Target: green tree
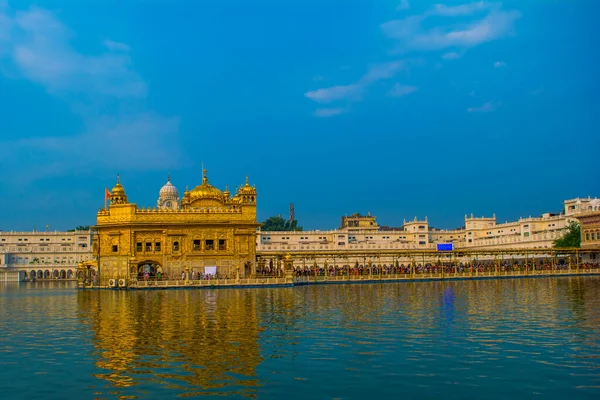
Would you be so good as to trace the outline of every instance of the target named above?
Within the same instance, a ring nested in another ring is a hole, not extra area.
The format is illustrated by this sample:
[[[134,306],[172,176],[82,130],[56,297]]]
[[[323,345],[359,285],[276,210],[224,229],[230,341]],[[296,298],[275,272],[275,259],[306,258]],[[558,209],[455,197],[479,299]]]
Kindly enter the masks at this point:
[[[565,234],[561,238],[554,240],[554,248],[579,248],[581,244],[581,230],[579,224],[575,221],[571,221],[568,226]]]
[[[66,232],[70,232],[81,231],[86,231],[90,229],[90,226],[88,225],[80,225],[75,228],[76,229],[71,229]]]
[[[261,230],[264,231],[301,231],[304,229],[300,226],[298,226],[298,220],[290,221],[285,219],[279,215],[280,216],[273,216],[266,219],[263,223]]]

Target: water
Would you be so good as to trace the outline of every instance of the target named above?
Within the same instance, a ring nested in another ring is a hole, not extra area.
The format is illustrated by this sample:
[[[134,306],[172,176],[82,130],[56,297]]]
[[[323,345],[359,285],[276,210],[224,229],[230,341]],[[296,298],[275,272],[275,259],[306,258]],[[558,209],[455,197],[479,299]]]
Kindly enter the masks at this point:
[[[594,276],[486,281],[430,282],[315,286],[271,289],[160,291],[133,292],[115,291],[79,292],[70,283],[41,283],[0,286],[0,392],[5,399],[34,398],[54,399],[75,398],[163,398],[228,395],[233,397],[343,399],[376,397],[381,398],[457,399],[484,398],[496,399],[542,397],[560,399],[600,399],[600,279]]]

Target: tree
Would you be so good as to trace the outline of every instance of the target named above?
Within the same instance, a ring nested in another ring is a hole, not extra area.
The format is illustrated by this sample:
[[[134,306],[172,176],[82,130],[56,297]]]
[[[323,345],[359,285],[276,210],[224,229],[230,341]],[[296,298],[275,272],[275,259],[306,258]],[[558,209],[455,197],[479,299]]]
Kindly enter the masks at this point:
[[[90,226],[88,225],[80,225],[73,229],[67,230],[67,232],[84,231],[90,230]]]
[[[304,229],[300,226],[298,226],[298,220],[290,221],[285,219],[279,215],[280,216],[273,216],[266,219],[263,223],[261,230],[264,231],[301,231]]]
[[[581,230],[579,224],[575,221],[571,221],[567,228],[567,232],[561,238],[554,240],[554,248],[579,248],[581,244]]]

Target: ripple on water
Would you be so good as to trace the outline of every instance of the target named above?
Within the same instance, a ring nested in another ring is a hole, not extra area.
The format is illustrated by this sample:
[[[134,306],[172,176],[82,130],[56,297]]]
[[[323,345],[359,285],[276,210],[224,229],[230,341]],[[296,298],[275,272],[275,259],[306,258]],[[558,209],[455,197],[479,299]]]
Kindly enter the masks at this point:
[[[0,345],[0,390],[11,398],[161,398],[226,395],[235,397],[286,398],[346,398],[387,397],[463,399],[479,397],[494,398],[542,396],[546,398],[596,398],[600,393],[600,278],[588,278],[341,285],[276,289],[130,292],[117,291],[79,292],[64,284],[26,285],[0,288],[0,328],[4,335]]]

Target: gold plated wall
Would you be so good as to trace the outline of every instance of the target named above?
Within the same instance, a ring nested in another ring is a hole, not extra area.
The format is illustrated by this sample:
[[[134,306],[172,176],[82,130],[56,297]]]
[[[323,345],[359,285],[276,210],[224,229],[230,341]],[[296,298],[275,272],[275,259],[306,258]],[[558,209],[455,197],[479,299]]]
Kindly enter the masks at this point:
[[[206,267],[215,267],[218,274],[223,277],[248,276],[255,273],[255,265],[256,219],[256,188],[247,183],[237,189],[235,195],[231,197],[229,191],[222,192],[208,183],[205,169],[202,184],[191,190],[186,189],[183,196],[181,209],[139,208],[134,203],[130,203],[119,180],[110,194],[110,207],[100,210],[97,215],[96,234],[93,241],[93,252],[98,261],[99,285],[106,285],[109,279],[134,279],[146,272],[161,275],[169,279],[183,279],[184,275],[204,273]]]

